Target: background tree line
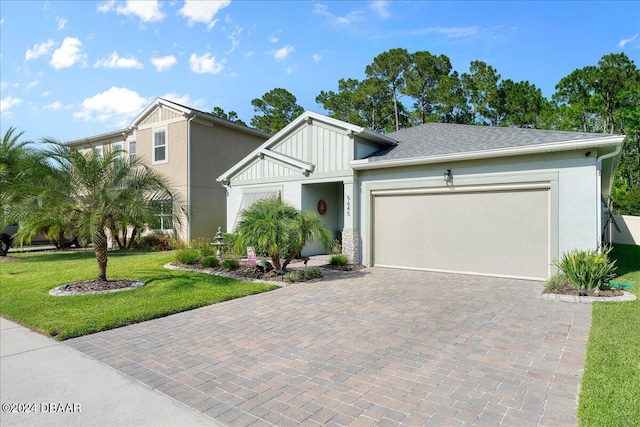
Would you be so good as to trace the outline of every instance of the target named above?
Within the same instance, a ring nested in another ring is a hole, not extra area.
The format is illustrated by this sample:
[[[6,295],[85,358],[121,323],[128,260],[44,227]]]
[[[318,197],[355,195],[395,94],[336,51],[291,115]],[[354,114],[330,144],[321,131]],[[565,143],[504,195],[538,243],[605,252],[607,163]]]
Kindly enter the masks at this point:
[[[468,72],[460,73],[452,68],[450,59],[444,54],[437,56],[427,51],[409,52],[401,47],[378,54],[365,69],[365,79],[344,78],[339,80],[337,90],[321,91],[315,101],[326,111],[328,116],[376,131],[386,133],[429,122],[434,122],[602,133],[626,134],[620,167],[617,172],[615,190],[612,196],[619,213],[640,215],[640,71],[634,62],[625,53],[612,53],[603,56],[597,64],[577,69],[559,81],[551,98],[546,100],[539,88],[528,81],[517,82],[511,79],[503,79],[494,67],[482,61],[471,61]],[[273,134],[279,131],[304,111],[293,94],[282,88],[277,88],[250,102],[257,113],[250,121],[250,125],[262,131]],[[228,114],[217,107],[212,114],[244,124],[233,111]]]

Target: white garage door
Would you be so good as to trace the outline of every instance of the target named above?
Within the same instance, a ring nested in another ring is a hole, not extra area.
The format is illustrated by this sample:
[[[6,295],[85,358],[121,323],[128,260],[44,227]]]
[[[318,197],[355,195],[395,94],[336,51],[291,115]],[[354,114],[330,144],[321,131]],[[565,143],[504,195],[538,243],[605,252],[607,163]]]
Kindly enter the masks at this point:
[[[547,278],[549,265],[549,188],[537,188],[523,190],[403,194],[390,192],[373,195],[373,263],[377,266],[394,267],[541,279]]]

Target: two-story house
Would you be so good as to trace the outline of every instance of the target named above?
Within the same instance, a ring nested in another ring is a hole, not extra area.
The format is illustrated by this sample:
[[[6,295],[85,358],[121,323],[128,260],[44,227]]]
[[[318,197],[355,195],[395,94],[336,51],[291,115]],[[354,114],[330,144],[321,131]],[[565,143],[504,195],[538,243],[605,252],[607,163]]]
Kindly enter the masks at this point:
[[[92,149],[98,152],[108,149],[122,149],[132,157],[139,157],[145,165],[158,171],[168,178],[172,190],[178,194],[180,204],[185,207],[188,217],[178,225],[171,222],[171,202],[160,200],[156,202],[157,220],[148,225],[149,229],[168,232],[175,229],[178,238],[188,241],[202,237],[212,238],[220,225],[224,230],[226,223],[226,193],[224,187],[214,179],[267,140],[270,135],[249,127],[216,117],[211,114],[181,105],[158,97],[125,128],[103,134],[71,141],[66,144],[83,149]]]

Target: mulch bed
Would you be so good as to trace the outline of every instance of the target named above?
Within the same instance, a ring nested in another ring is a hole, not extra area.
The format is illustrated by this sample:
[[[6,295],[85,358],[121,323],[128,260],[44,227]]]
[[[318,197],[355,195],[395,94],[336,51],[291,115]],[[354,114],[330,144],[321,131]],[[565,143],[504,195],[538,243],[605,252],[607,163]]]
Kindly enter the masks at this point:
[[[110,279],[105,281],[91,280],[69,284],[62,286],[61,289],[66,292],[85,293],[116,290],[121,289],[130,288],[140,281],[126,279]]]
[[[221,272],[244,278],[258,279],[268,281],[281,282],[283,279],[282,275],[278,274],[273,270],[266,272],[261,272],[257,270],[255,264],[250,264],[245,260],[241,258],[239,268],[231,270],[224,269],[220,266],[211,268],[205,268],[200,264],[186,265],[175,262],[171,264],[192,270],[199,270],[211,272]],[[365,268],[365,266],[359,265],[333,266],[327,264],[320,267],[325,268],[342,271],[352,271]],[[288,264],[286,272],[293,270],[289,267],[295,266],[297,270],[303,268],[303,260],[299,259],[295,259]],[[258,260],[265,260],[270,262],[270,258],[258,258]]]

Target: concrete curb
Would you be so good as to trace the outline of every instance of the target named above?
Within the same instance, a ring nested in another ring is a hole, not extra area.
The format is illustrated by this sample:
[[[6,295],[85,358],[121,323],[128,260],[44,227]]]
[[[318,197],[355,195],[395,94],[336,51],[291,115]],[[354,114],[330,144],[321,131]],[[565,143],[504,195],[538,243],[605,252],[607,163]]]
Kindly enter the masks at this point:
[[[564,295],[552,293],[541,294],[540,299],[563,302],[578,303],[582,303],[589,304],[595,302],[616,302],[635,301],[637,298],[635,294],[626,291],[622,291],[624,295],[615,297],[598,297],[582,296]]]

